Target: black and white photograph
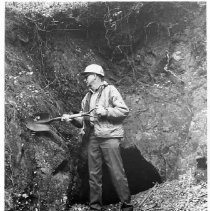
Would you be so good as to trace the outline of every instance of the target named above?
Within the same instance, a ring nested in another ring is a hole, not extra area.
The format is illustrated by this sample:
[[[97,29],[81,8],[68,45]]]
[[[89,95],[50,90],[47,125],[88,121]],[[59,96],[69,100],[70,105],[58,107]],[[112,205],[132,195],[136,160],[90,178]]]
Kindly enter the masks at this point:
[[[207,106],[207,1],[6,1],[3,5],[4,26],[2,31],[4,35],[3,66],[3,90],[4,96],[3,111],[4,133],[2,143],[3,183],[3,204],[1,209],[5,211],[208,211],[207,188]]]

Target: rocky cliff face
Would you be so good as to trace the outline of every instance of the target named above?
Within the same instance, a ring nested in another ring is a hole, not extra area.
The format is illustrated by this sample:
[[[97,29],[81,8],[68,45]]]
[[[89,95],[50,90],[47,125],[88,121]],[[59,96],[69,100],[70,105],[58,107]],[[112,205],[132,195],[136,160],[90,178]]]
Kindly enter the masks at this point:
[[[32,134],[25,126],[27,119],[44,112],[49,113],[51,117],[59,116],[67,112],[80,110],[80,103],[86,88],[78,75],[89,63],[99,63],[105,68],[107,81],[115,85],[121,92],[130,110],[129,116],[124,123],[126,133],[123,141],[128,145],[136,144],[144,157],[157,168],[163,180],[171,180],[191,169],[194,176],[199,174],[201,179],[206,180],[206,171],[205,160],[207,155],[206,146],[207,135],[206,122],[207,105],[206,44],[206,21],[205,4],[191,3],[172,3],[136,4],[132,5],[119,3],[120,7],[109,5],[92,6],[87,12],[108,11],[100,26],[100,20],[91,19],[88,30],[84,32],[73,31],[61,27],[66,23],[72,23],[74,27],[78,26],[64,15],[58,22],[62,23],[50,32],[39,29],[36,21],[32,21],[30,16],[8,5],[6,12],[5,87],[6,98],[5,103],[5,182],[6,210],[49,210],[51,206],[63,211],[77,193],[80,182],[77,169],[83,167],[78,132],[73,126],[58,122],[52,123],[52,130],[60,137],[59,141],[67,145],[67,149],[60,146],[56,137],[51,134],[41,133]],[[86,23],[82,15],[74,15],[82,24]],[[45,23],[49,23],[49,19],[45,18]],[[100,19],[101,14],[96,13]]]

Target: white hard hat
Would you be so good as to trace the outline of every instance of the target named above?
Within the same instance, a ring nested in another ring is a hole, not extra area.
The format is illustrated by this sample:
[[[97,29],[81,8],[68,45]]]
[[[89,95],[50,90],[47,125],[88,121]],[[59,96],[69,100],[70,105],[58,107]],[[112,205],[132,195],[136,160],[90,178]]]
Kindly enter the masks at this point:
[[[80,74],[82,74],[82,75],[90,73],[94,73],[99,75],[104,76],[104,72],[102,67],[100,65],[94,64],[90,64],[92,65],[89,65],[86,67],[84,72]]]

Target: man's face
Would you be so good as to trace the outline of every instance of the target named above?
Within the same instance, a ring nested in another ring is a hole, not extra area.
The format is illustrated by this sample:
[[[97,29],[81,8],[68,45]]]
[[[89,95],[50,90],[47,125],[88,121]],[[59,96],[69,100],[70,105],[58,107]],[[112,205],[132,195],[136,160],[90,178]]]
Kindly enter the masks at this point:
[[[85,74],[85,79],[84,80],[87,86],[90,87],[92,86],[94,81],[95,81],[96,75],[94,74],[87,74],[86,76]]]

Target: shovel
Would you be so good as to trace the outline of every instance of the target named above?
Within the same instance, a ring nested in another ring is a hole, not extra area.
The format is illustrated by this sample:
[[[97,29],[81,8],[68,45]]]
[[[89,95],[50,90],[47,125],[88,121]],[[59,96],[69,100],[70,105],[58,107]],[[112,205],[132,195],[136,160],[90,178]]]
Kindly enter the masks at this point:
[[[45,113],[45,114],[38,116],[33,120],[31,120],[26,123],[26,127],[31,130],[34,131],[38,132],[45,131],[51,131],[51,129],[50,125],[47,125],[50,123],[54,121],[62,120],[60,119],[63,117],[58,117],[52,118],[50,119],[48,114]],[[90,116],[90,114],[94,109],[90,110],[89,112],[83,113],[74,114],[70,115],[70,119],[74,119],[74,118],[86,116]],[[41,118],[42,116],[42,119],[41,120],[37,120],[37,117]]]
[[[54,132],[49,124],[50,123],[54,121],[61,120],[62,117],[57,117],[50,119],[49,118],[49,114],[45,113],[41,114],[39,114],[35,119],[27,121],[26,123],[26,127],[30,130],[36,132],[49,132],[54,138],[54,142],[58,144],[59,146],[64,148],[64,149],[68,150],[68,148],[66,144],[62,139],[61,137],[60,137]],[[69,116],[71,117],[69,118],[74,118],[86,116],[90,116],[90,113],[95,109],[93,109],[86,113],[73,114]],[[37,120],[38,118],[42,120]]]
[[[32,121],[28,121],[26,124],[26,127],[31,130],[37,132],[47,131],[51,131],[51,129],[50,125],[42,124],[37,123]]]

